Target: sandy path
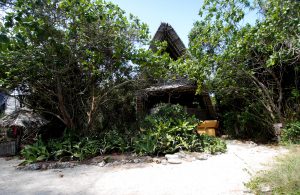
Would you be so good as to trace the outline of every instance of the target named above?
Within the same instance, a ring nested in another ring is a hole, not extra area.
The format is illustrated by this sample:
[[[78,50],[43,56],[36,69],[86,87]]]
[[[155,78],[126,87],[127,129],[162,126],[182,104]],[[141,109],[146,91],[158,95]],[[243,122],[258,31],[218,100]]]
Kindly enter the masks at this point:
[[[139,194],[146,195],[169,194],[174,195],[197,194],[247,194],[247,191],[243,184],[249,180],[252,174],[265,168],[266,163],[271,163],[275,156],[286,152],[288,150],[278,147],[258,146],[251,144],[247,144],[234,141],[228,141],[228,153],[210,157],[208,160],[201,161],[185,162],[183,164],[175,165],[149,164],[140,164],[122,165],[118,167],[101,167],[89,165],[83,165],[71,168],[60,170],[32,171],[26,171],[16,170],[14,166],[21,161],[15,160],[7,161],[0,157],[0,194],[76,194],[131,195]]]

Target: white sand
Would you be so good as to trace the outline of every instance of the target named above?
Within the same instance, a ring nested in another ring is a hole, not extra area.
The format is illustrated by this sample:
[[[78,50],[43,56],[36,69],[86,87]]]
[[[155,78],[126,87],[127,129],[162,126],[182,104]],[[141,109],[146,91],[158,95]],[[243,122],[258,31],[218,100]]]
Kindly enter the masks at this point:
[[[85,165],[59,170],[33,171],[26,171],[16,170],[15,167],[21,161],[17,160],[11,160],[7,161],[0,157],[0,194],[85,194],[122,195],[157,195],[164,194],[177,195],[193,194],[197,195],[202,194],[206,195],[223,194],[247,194],[247,190],[244,186],[244,182],[250,181],[251,175],[266,168],[267,163],[271,163],[275,157],[288,151],[280,147],[257,146],[250,143],[242,143],[238,141],[228,141],[228,153],[210,157],[208,160],[188,162],[176,165],[148,164],[141,164],[121,165],[117,167],[101,167],[90,165]]]

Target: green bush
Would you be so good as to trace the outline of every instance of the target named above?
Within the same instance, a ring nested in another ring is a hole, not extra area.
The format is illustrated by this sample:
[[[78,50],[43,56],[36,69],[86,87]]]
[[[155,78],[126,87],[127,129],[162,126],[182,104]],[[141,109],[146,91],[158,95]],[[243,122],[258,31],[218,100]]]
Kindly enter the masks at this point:
[[[199,122],[194,116],[189,116],[184,110],[182,106],[176,105],[168,105],[164,104],[157,107],[155,112],[145,118],[141,125],[141,132],[136,135],[128,135],[115,130],[112,130],[105,133],[100,137],[93,137],[95,138],[85,137],[81,138],[70,134],[66,132],[62,138],[50,140],[46,144],[39,139],[35,144],[26,147],[22,150],[22,154],[25,158],[25,163],[31,163],[44,160],[83,160],[87,158],[95,156],[99,154],[118,152],[134,152],[140,155],[156,155],[176,152],[180,150],[201,152],[205,151],[210,152],[213,154],[226,151],[226,143],[220,139],[204,135],[197,134],[195,130]]]
[[[283,129],[282,134],[282,141],[283,143],[300,144],[300,121],[295,121],[287,124],[285,128]]]
[[[27,164],[27,163],[31,163],[35,162],[48,160],[50,156],[50,154],[47,149],[46,144],[39,138],[36,143],[32,144],[34,145],[29,145],[25,146],[25,147],[21,152],[21,154],[25,159],[24,163]]]
[[[41,140],[41,138],[38,139],[37,142],[32,145],[28,145],[21,151],[21,155],[25,158],[24,164],[31,163],[40,161],[53,160],[83,160],[90,157],[100,154],[100,141],[97,139],[92,139],[87,137],[79,138],[74,136],[66,135],[62,138],[58,139],[49,140],[47,144]]]
[[[220,152],[224,152],[226,149],[226,144],[220,139],[207,136],[202,136],[196,133],[195,130],[199,122],[194,116],[189,116],[184,110],[182,106],[178,105],[161,104],[155,108],[155,112],[144,119],[141,126],[142,131],[134,140],[133,147],[135,152],[141,155],[148,155],[161,154],[172,153],[176,152],[180,150],[193,151],[201,152],[205,150],[209,151],[213,153]]]
[[[206,152],[210,152],[211,154],[215,154],[219,152],[222,153],[226,152],[227,148],[227,146],[225,142],[221,139],[219,138],[213,137],[206,135],[202,135],[202,145],[204,149]]]
[[[270,124],[270,120],[266,116],[266,115],[262,109],[260,109],[261,105],[257,104],[251,104],[246,107],[240,111],[231,111],[227,112],[222,116],[223,126],[224,133],[228,135],[233,138],[244,139],[252,139],[261,142],[268,141],[273,135],[273,128]]]
[[[125,134],[122,134],[115,130],[112,130],[105,133],[101,141],[101,153],[106,153],[119,152],[123,153],[126,151],[130,150],[130,149],[131,142],[127,140],[131,140],[123,135]]]
[[[84,137],[80,139],[76,137],[69,136],[65,136],[65,137],[58,139],[50,140],[47,145],[47,149],[51,154],[52,159],[57,160],[78,160],[76,159],[82,160],[96,155],[99,154],[100,143],[98,140],[89,138],[90,137]]]
[[[21,153],[25,159],[24,164],[33,163],[38,161],[53,160],[83,160],[95,156],[99,154],[117,152],[123,152],[131,150],[131,143],[128,138],[113,130],[108,132],[107,132],[101,137],[81,137],[75,136],[65,132],[63,137],[58,139],[50,139],[47,143],[42,141],[40,137],[37,142],[32,145],[27,145],[21,152]]]

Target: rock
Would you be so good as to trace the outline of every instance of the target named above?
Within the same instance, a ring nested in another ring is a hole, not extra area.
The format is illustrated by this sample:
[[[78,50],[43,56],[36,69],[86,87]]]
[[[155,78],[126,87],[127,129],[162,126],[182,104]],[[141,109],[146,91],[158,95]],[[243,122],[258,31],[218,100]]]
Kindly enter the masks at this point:
[[[106,161],[103,161],[99,163],[98,164],[99,167],[104,167],[106,163],[104,162]]]
[[[18,169],[23,170],[39,170],[56,169],[60,169],[71,168],[75,167],[78,163],[74,162],[40,162],[38,163],[28,164],[24,166],[19,166]]]
[[[133,157],[137,157],[137,154],[134,153],[130,155]]]
[[[201,155],[197,155],[195,158],[198,160],[207,160],[208,159],[208,155],[204,154],[199,154]]]
[[[192,156],[189,156],[185,158],[185,161],[190,162],[197,160],[196,159],[196,158]]]
[[[24,168],[26,169],[24,170],[37,170],[41,169],[41,164],[35,163],[34,164],[30,164]]]
[[[153,162],[153,161],[152,157],[148,156],[147,155],[144,159],[144,162],[149,163]]]
[[[134,163],[134,160],[133,159],[129,159],[128,161],[127,159],[127,163]]]
[[[112,164],[112,166],[117,166],[121,165],[121,162],[117,161],[114,161]]]
[[[173,164],[181,164],[182,162],[180,159],[176,158],[170,158],[172,159],[168,159],[168,163]]]
[[[180,157],[176,154],[166,154],[165,157],[167,159],[177,159]]]
[[[252,141],[247,141],[244,143],[249,144],[250,148],[252,146],[253,147],[258,145],[254,142]]]
[[[48,165],[46,164],[42,164],[41,167],[42,170],[46,170],[48,167]]]
[[[181,151],[176,153],[173,155],[177,155],[179,159],[180,157],[182,159],[187,157],[188,155],[183,151]]]
[[[157,158],[153,158],[153,162],[154,162],[158,164],[162,163],[161,162],[161,159]]]
[[[138,159],[134,159],[133,162],[135,163],[139,163],[141,161]]]
[[[163,165],[167,165],[168,163],[168,161],[164,159],[164,160],[161,161],[162,166]]]

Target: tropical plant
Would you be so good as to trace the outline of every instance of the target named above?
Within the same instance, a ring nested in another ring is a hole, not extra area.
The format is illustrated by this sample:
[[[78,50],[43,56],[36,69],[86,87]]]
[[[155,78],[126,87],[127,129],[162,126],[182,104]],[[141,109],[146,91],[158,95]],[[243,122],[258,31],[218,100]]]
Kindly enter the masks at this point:
[[[294,122],[287,123],[285,127],[282,132],[282,137],[281,135],[282,141],[283,143],[300,144],[300,121],[292,121]]]
[[[213,153],[226,151],[226,144],[222,141],[217,138],[202,136],[196,133],[195,129],[199,122],[194,116],[190,116],[185,112],[183,107],[179,105],[161,104],[154,108],[155,112],[145,118],[141,125],[141,131],[139,135],[134,139],[133,147],[136,153],[141,154],[149,154],[147,155],[160,154],[173,153],[181,150],[202,152],[203,151],[209,151]]]
[[[251,129],[251,121],[256,121],[257,131],[269,136],[275,134],[272,128],[274,123],[284,123],[288,118],[287,112],[288,108],[292,109],[291,113],[296,113],[299,102],[292,98],[291,94],[298,95],[295,92],[299,91],[299,76],[300,52],[299,41],[300,5],[299,1],[291,0],[287,1],[275,0],[252,1],[244,0],[212,0],[210,1],[205,1],[200,11],[203,20],[196,22],[189,36],[191,53],[197,60],[193,62],[193,65],[183,64],[189,71],[189,76],[198,80],[200,84],[205,81],[206,86],[213,93],[215,93],[217,102],[221,112],[221,117],[230,112],[235,114],[230,116],[232,119],[230,128],[236,128],[233,132],[240,136]],[[259,16],[255,24],[243,24],[245,17],[248,13],[252,14],[256,12]],[[245,124],[246,128],[242,128],[241,123]],[[250,131],[247,135],[253,135]],[[201,84],[198,89],[201,90]]]
[[[24,163],[27,164],[27,163],[31,163],[35,162],[48,160],[50,158],[50,154],[47,149],[46,144],[40,139],[42,138],[38,138],[38,139],[33,145],[29,145],[25,146],[25,147],[21,152],[21,154],[25,159]]]
[[[138,47],[148,41],[148,29],[146,24],[142,23],[134,16],[125,17],[125,12],[116,5],[100,0],[56,0],[52,1],[44,0],[38,1],[17,0],[13,1],[1,1],[4,19],[0,22],[0,53],[1,57],[0,62],[1,66],[0,73],[0,89],[6,91],[19,88],[27,94],[27,106],[41,112],[49,114],[59,119],[67,128],[87,133],[103,126],[105,117],[110,115],[107,108],[113,107],[111,102],[120,101],[127,95],[128,90],[121,90],[121,88],[135,81],[136,69],[132,62],[144,50]],[[115,91],[122,92],[116,97]]]
[[[122,134],[115,130],[111,130],[106,132],[101,140],[101,149],[100,147],[101,153],[106,153],[119,152],[124,153],[125,151],[129,151],[131,146],[130,138],[126,137],[126,135]]]

